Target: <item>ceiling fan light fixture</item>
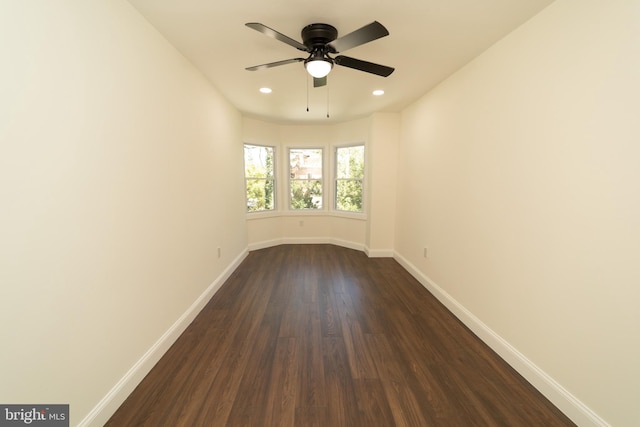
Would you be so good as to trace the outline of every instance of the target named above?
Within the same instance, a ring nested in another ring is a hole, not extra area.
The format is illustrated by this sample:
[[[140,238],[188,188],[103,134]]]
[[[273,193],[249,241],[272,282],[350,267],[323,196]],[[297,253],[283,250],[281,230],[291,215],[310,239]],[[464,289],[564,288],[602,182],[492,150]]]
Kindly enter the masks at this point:
[[[313,57],[306,61],[305,62],[305,67],[308,73],[315,78],[321,78],[327,76],[333,67],[333,63],[326,59],[322,58]]]

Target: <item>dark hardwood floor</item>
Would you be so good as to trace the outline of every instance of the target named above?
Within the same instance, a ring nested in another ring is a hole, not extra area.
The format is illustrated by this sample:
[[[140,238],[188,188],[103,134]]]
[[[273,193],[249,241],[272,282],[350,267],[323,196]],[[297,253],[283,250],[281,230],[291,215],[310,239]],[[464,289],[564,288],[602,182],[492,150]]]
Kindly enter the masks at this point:
[[[358,251],[330,245],[285,245],[251,252],[206,307],[107,423],[112,427],[145,426],[294,426],[335,427],[446,426],[568,426],[575,425],[454,317],[393,258],[370,258]]]

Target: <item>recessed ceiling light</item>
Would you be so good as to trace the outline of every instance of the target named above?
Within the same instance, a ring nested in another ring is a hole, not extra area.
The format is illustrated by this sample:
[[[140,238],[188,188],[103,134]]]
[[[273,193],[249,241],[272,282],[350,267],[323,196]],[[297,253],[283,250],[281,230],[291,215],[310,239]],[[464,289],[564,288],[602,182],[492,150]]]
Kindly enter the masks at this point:
[[[371,93],[376,96],[380,96],[384,94],[385,93],[384,90],[375,90]]]
[[[262,93],[268,94],[272,92],[272,89],[267,87],[263,87],[258,90]]]

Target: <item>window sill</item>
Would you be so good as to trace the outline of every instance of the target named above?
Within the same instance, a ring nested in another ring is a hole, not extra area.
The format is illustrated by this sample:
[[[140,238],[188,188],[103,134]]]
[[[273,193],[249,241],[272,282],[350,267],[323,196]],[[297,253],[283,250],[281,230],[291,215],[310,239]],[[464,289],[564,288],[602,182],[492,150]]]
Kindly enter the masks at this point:
[[[333,217],[364,221],[367,221],[367,215],[363,213],[353,213],[344,211],[312,210],[302,210],[298,211],[294,210],[290,210],[286,211],[266,211],[246,213],[246,220],[254,220],[278,217],[302,217],[306,216],[329,217]]]

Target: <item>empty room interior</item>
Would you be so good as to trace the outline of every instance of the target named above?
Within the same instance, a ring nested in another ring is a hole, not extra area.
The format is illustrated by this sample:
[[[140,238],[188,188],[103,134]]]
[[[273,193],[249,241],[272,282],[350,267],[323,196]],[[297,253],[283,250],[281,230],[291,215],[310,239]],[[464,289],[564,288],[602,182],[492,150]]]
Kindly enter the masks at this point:
[[[640,426],[640,4],[639,0],[459,0],[339,1],[70,0],[0,1],[0,331],[0,405],[68,404],[71,426],[104,426],[164,356],[174,354],[190,327],[203,324],[199,314],[213,313],[215,297],[237,310],[212,320],[207,352],[255,316],[279,318],[275,336],[296,325],[275,298],[280,289],[284,301],[327,296],[322,283],[364,305],[362,331],[343,308],[323,312],[327,323],[339,312],[337,329],[324,325],[319,340],[338,349],[322,357],[324,375],[341,376],[331,357],[345,353],[347,374],[358,356],[346,337],[386,348],[374,331],[402,331],[389,323],[411,317],[425,337],[437,334],[427,308],[441,306],[464,336],[457,344],[477,341],[555,407],[577,426]],[[437,421],[403,422],[405,398],[394,406],[392,381],[370,393],[392,402],[386,412],[353,391],[356,414],[388,416],[388,425],[439,425]],[[484,408],[473,425],[504,425],[474,393],[473,375],[462,388],[471,408]],[[268,285],[273,292],[263,314],[240,304],[244,295],[259,295]],[[353,277],[355,289],[340,288],[322,267],[329,259],[342,277]],[[370,354],[371,379],[393,374],[380,355]],[[290,296],[277,286],[297,273],[303,278]],[[281,350],[258,333],[247,348]],[[227,425],[295,425],[274,419]],[[424,408],[439,399],[435,390],[428,401],[415,393],[416,405]],[[249,166],[267,152],[266,174]],[[311,75],[314,61],[329,66],[326,76]],[[292,259],[319,262],[312,267],[280,263]],[[291,370],[295,382],[310,374],[301,366]],[[291,419],[304,414],[293,393]],[[427,348],[407,338],[407,352]],[[266,264],[263,273],[249,269],[257,259]],[[448,353],[454,366],[467,356]],[[518,424],[528,425],[524,402]],[[420,298],[431,298],[429,307],[412,304]],[[415,372],[426,373],[428,364],[416,363]],[[203,409],[197,425],[209,425]],[[395,293],[395,280],[408,286]],[[292,338],[290,351],[303,351]]]

